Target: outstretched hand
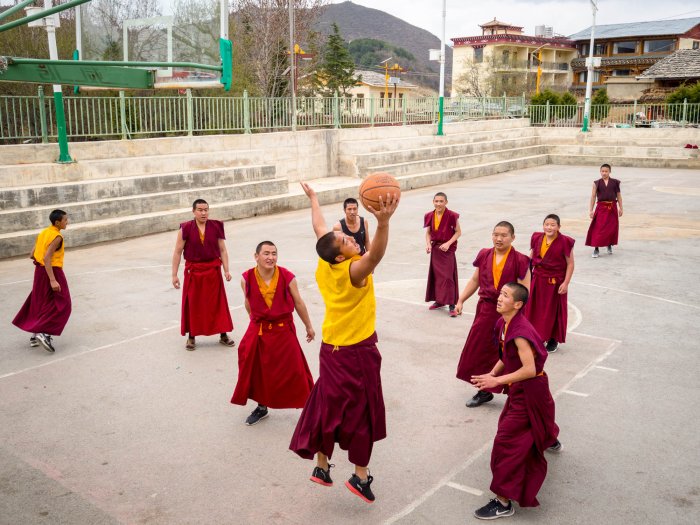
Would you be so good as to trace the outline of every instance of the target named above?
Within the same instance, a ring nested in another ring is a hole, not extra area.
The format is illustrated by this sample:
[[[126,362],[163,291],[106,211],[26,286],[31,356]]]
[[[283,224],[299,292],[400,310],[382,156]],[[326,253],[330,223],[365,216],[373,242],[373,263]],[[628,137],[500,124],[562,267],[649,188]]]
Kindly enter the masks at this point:
[[[315,197],[316,195],[315,191],[306,183],[300,181],[300,184],[305,194],[311,199]]]
[[[387,193],[386,200],[380,195],[379,198],[379,210],[375,210],[371,205],[367,205],[367,209],[374,215],[379,224],[387,224],[392,215],[396,210],[399,203],[399,198],[394,194]]]

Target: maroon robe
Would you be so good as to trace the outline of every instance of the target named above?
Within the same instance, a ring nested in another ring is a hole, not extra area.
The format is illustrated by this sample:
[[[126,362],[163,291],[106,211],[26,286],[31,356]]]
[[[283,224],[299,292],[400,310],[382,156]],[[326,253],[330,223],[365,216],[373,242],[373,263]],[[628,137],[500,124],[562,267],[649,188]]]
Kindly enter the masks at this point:
[[[376,333],[365,340],[353,345],[337,347],[325,343],[321,345],[319,364],[319,376],[298,422],[289,448],[304,459],[312,459],[318,451],[331,458],[333,453],[334,443],[338,443],[341,449],[348,451],[348,459],[355,465],[368,466],[374,442],[386,438],[386,421],[380,374],[381,356],[376,346],[377,338]]]
[[[425,301],[430,302],[434,301],[442,305],[455,305],[459,297],[457,263],[456,258],[457,241],[455,241],[445,253],[438,247],[451,239],[455,232],[459,217],[458,213],[445,209],[437,230],[434,229],[434,212],[427,212],[424,217],[424,227],[429,228],[431,243],[430,263]]]
[[[531,239],[532,259],[532,276],[529,299],[524,309],[524,314],[540,335],[543,342],[553,339],[560,343],[564,343],[566,338],[568,311],[568,294],[559,294],[558,290],[565,278],[567,265],[566,257],[570,257],[575,240],[561,233],[553,240],[544,257],[540,257],[540,251],[544,232],[534,232]]]
[[[284,268],[278,266],[279,276],[271,307],[267,306],[256,280],[254,268],[242,274],[245,281],[245,295],[248,300],[251,310],[249,326],[238,347],[238,380],[230,403],[244,405],[250,399],[270,408],[303,408],[313,386],[313,379],[297,337],[292,315],[295,308],[294,300],[288,287],[294,278],[293,274]]]
[[[35,269],[32,290],[21,308],[12,322],[16,326],[25,331],[32,333],[43,333],[54,336],[61,336],[72,310],[72,304],[68,284],[62,268],[54,266],[52,267],[55,279],[59,284],[61,289],[57,292],[52,290],[47,272],[44,266],[34,261]]]
[[[529,269],[529,258],[512,247],[502,273],[498,288],[494,286],[492,267],[494,248],[480,250],[472,265],[479,269],[479,298],[474,319],[460,357],[457,372],[457,377],[471,384],[471,376],[489,373],[493,368],[499,359],[498,345],[493,332],[495,324],[500,317],[496,309],[497,300],[503,285],[525,278]]]
[[[221,263],[218,241],[225,238],[223,222],[214,220],[208,220],[205,229],[204,243],[201,242],[197,223],[193,220],[181,224],[182,236],[185,243],[184,251],[185,265],[182,302],[181,335],[189,334],[192,338],[199,335],[211,335],[229,332],[234,328],[229,309],[221,271]]]
[[[606,247],[612,245],[617,245],[618,241],[619,227],[619,220],[617,204],[617,194],[620,193],[620,181],[610,177],[607,186],[602,178],[595,181],[597,202],[593,218],[588,230],[586,240],[586,246],[599,247]]]
[[[503,389],[509,395],[499,419],[491,457],[491,467],[493,478],[490,488],[497,495],[517,501],[521,507],[539,506],[536,496],[546,477],[547,467],[544,451],[556,442],[560,430],[555,422],[555,405],[549,389],[548,378],[543,370],[547,355],[538,333],[525,317],[519,313],[510,321],[504,341],[502,335],[505,322],[502,318],[496,323],[496,330],[502,345],[503,375],[514,372],[522,367],[515,340],[520,337],[528,340],[534,349],[536,377],[513,383]]]

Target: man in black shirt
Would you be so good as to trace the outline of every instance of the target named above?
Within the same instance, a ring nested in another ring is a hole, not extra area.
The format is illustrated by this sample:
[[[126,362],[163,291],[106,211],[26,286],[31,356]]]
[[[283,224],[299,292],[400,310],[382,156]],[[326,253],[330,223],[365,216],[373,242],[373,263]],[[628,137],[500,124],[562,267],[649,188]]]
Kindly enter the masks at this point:
[[[353,198],[348,198],[343,202],[345,217],[334,224],[333,231],[341,231],[347,235],[352,236],[360,246],[360,256],[370,250],[370,237],[368,223],[366,219],[358,215],[358,201]]]

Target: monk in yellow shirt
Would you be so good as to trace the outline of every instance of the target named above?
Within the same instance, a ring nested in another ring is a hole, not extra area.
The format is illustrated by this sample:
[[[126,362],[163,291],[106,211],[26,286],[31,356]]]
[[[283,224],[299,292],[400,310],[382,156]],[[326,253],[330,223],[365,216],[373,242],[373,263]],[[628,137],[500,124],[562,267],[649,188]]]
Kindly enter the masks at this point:
[[[312,459],[316,456],[317,463],[310,480],[325,486],[332,486],[329,461],[332,455],[335,443],[348,452],[348,458],[355,466],[355,472],[345,484],[350,491],[369,504],[376,500],[370,486],[373,479],[368,469],[373,443],[386,437],[385,409],[380,378],[381,356],[376,346],[377,338],[375,331],[375,301],[372,273],[383,257],[388,243],[389,220],[398,206],[398,197],[388,194],[378,210],[369,209],[377,220],[377,227],[370,251],[360,256],[360,247],[353,237],[327,228],[314,190],[305,183],[301,184],[311,203],[313,227],[317,237],[316,249],[319,256],[316,279],[326,307],[323,325],[318,378],[301,415],[290,444],[290,449],[305,459]]]
[[[35,267],[32,291],[13,321],[14,325],[32,334],[30,338],[30,346],[35,347],[40,345],[50,352],[55,352],[51,336],[60,336],[71,314],[72,305],[68,284],[63,271],[64,249],[64,240],[61,232],[68,226],[68,214],[61,210],[53,210],[49,216],[50,225],[39,233],[30,257]]]

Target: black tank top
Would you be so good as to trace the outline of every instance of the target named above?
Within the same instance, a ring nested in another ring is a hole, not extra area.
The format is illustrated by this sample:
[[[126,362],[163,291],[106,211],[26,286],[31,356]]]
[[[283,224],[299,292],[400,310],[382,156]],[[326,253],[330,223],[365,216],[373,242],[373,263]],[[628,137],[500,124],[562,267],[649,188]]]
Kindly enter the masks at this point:
[[[360,225],[360,229],[356,232],[351,232],[348,227],[344,218],[339,221],[341,226],[342,231],[347,235],[352,236],[360,246],[360,255],[362,255],[366,252],[365,243],[365,223],[363,217],[359,217]]]

